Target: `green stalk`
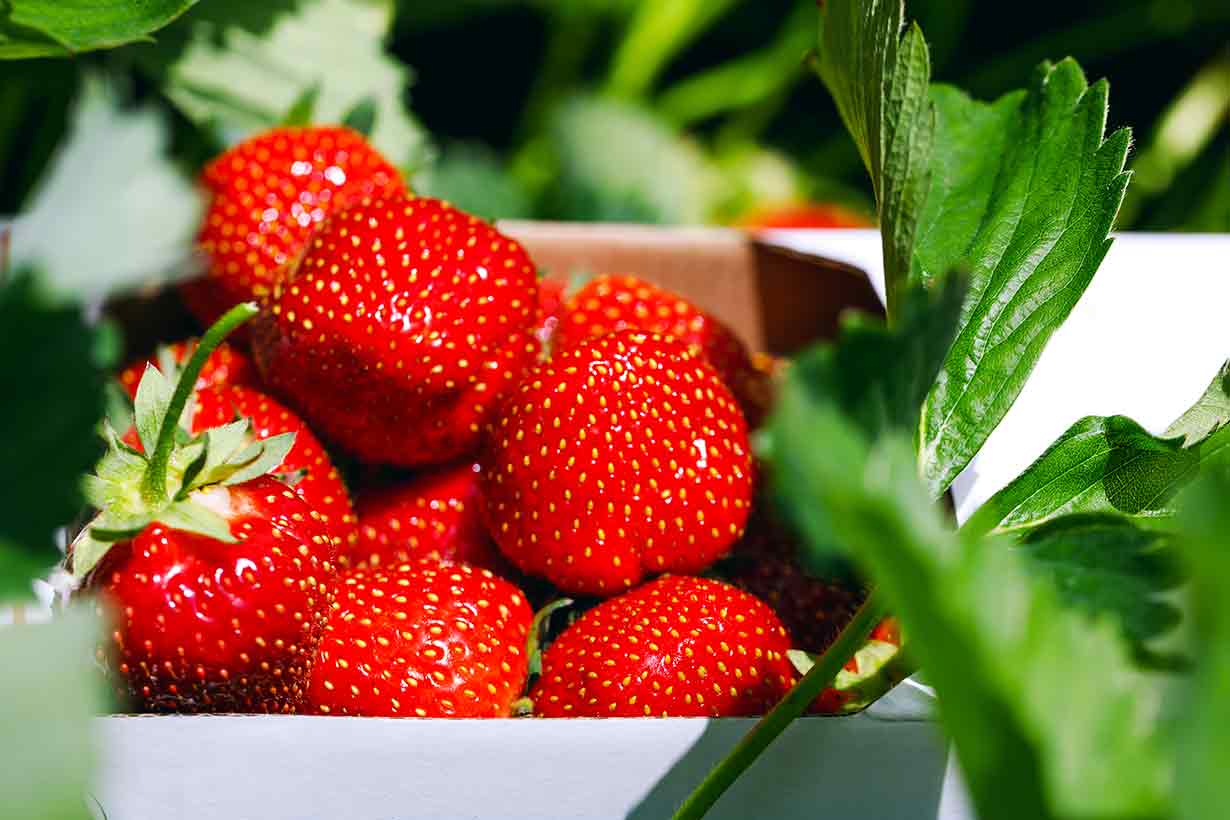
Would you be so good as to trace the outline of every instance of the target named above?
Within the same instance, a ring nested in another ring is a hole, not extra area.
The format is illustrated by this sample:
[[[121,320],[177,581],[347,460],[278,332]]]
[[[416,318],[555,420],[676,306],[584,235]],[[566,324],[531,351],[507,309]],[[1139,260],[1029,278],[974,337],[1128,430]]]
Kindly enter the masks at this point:
[[[723,760],[719,762],[674,814],[674,820],[699,820],[736,780],[785,729],[795,719],[800,716],[822,691],[832,683],[842,668],[866,642],[870,634],[882,616],[882,609],[873,590],[852,619],[809,671],[773,709],[763,717]]]
[[[167,412],[159,429],[156,445],[147,467],[142,485],[142,496],[151,504],[161,504],[167,501],[166,483],[168,466],[175,439],[175,433],[187,402],[192,393],[198,377],[208,357],[231,332],[256,315],[258,309],[255,303],[245,301],[230,309],[209,328],[202,337],[197,348],[180,374],[170,401]]]

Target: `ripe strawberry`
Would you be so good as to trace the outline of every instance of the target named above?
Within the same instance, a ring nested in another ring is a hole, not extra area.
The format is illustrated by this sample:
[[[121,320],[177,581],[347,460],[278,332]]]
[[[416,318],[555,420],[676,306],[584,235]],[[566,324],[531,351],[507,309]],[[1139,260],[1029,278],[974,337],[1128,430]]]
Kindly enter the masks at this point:
[[[254,364],[248,356],[234,347],[224,342],[217,347],[206,361],[195,384],[196,391],[223,385],[243,385],[253,387],[259,386],[259,377]],[[196,349],[198,339],[188,339],[160,347],[154,358],[133,361],[118,374],[118,380],[131,399],[135,399],[138,384],[147,364],[155,364],[169,378],[177,367],[185,363]]]
[[[352,570],[340,577],[338,598],[312,672],[308,700],[312,712],[329,715],[448,717],[507,717],[524,688],[527,674],[526,642],[533,615],[523,594],[511,584],[486,571],[463,564],[426,560],[375,570]]]
[[[155,522],[145,527],[134,538],[114,545],[89,577],[86,588],[98,593],[118,619],[108,653],[120,677],[119,695],[128,697],[140,711],[209,712],[296,712],[306,688],[308,669],[327,617],[334,548],[319,516],[297,493],[269,476],[234,485],[199,491],[196,502],[222,516],[237,544]]]
[[[181,293],[186,304],[203,324],[209,324],[235,303],[265,296],[279,277],[284,266],[299,257],[315,227],[331,213],[363,197],[403,187],[398,173],[360,134],[344,127],[277,128],[249,138],[215,158],[203,171],[202,182],[212,197],[197,241],[209,264],[205,275],[182,286]]]
[[[753,367],[746,348],[733,332],[718,320],[678,295],[633,276],[601,276],[592,280],[573,295],[566,303],[563,316],[553,338],[555,350],[569,350],[585,339],[624,329],[634,329],[673,337],[691,346],[714,367],[747,412],[749,407],[757,407],[755,400],[763,390],[761,376]]]
[[[254,328],[255,353],[262,376],[321,432],[364,461],[409,466],[445,462],[476,450],[481,429],[536,355],[537,345],[532,333],[537,301],[535,266],[519,245],[487,224],[440,201],[399,194],[364,201],[335,215],[319,230],[301,261],[275,289]]]
[[[354,559],[356,566],[377,569],[428,556],[443,560],[459,561],[503,575],[507,566],[485,530],[480,511],[479,466],[471,462],[464,461],[419,474],[408,481],[363,492],[357,501],[358,531]]]
[[[311,662],[326,622],[337,547],[321,515],[297,492],[269,475],[294,447],[294,433],[253,442],[249,421],[232,422],[194,436],[182,428],[180,418],[214,342],[203,342],[174,383],[149,366],[137,390],[135,428],[146,456],[124,445],[107,425],[108,450],[83,485],[88,499],[100,513],[73,543],[68,560],[85,593],[97,593],[119,617],[109,645],[99,656],[114,663],[121,693],[131,696],[140,709],[159,711],[250,711],[293,712],[299,707]],[[241,305],[228,312],[216,327],[221,335],[255,313],[255,305]]]
[[[744,228],[755,229],[845,228],[872,228],[876,224],[865,215],[840,205],[824,203],[801,202],[772,205],[754,210],[744,215],[737,223]]]
[[[531,370],[492,426],[484,453],[484,520],[502,552],[525,573],[543,576],[567,593],[609,596],[631,587],[652,572],[698,573],[722,556],[743,532],[752,494],[752,467],[746,425],[730,393],[713,369],[684,344],[657,335],[623,331],[584,342]]]
[[[287,474],[303,472],[295,478],[294,487],[305,500],[327,523],[334,536],[340,539],[339,556],[344,564],[349,560],[356,531],[357,521],[348,490],[323,445],[302,419],[268,395],[249,387],[232,385],[198,392],[190,431],[199,433],[241,418],[249,420],[255,440],[263,440],[280,434],[295,433],[295,444],[274,471]]]
[[[554,717],[708,716],[715,717],[758,715],[770,708],[789,690],[797,676],[785,654],[791,647],[784,628],[770,608],[753,596],[717,580],[668,575],[596,606],[565,631],[542,654],[542,673],[530,694],[536,715]]]
[[[567,286],[565,282],[553,279],[540,279],[538,283],[538,293],[539,321],[534,333],[545,350],[550,350],[555,332],[558,326],[564,306]]]

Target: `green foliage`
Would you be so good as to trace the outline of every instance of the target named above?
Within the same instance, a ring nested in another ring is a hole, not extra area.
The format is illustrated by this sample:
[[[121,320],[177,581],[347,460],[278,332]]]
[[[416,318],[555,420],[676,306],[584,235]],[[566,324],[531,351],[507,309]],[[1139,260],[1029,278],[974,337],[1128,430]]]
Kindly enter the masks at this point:
[[[444,146],[440,156],[427,170],[416,176],[413,182],[415,190],[423,194],[447,200],[461,209],[489,219],[500,218],[526,218],[532,214],[532,205],[527,194],[503,165],[496,153],[479,144],[455,143]]]
[[[809,538],[810,546],[835,542],[861,562],[910,636],[910,650],[940,694],[941,716],[954,741],[974,800],[983,816],[1035,818],[1053,816],[1141,816],[1159,812],[1168,800],[1169,768],[1158,720],[1167,679],[1138,667],[1121,628],[1106,618],[1090,618],[1089,611],[1119,615],[1126,572],[1110,572],[1115,562],[1102,555],[1098,560],[1057,540],[1035,544],[1032,559],[1003,541],[951,530],[919,480],[908,430],[869,427],[856,421],[863,413],[847,394],[831,390],[832,369],[795,367],[790,371],[771,425],[775,442],[772,463],[778,489],[794,510],[820,510],[830,542]],[[834,351],[827,360],[855,363]],[[933,312],[932,322],[919,325],[929,329],[943,321]],[[877,374],[872,358],[862,369]],[[1102,578],[1089,568],[1103,566]]]
[[[41,820],[81,820],[92,816],[87,794],[96,753],[89,719],[103,708],[105,701],[94,661],[94,650],[99,637],[99,624],[91,611],[75,610],[49,623],[0,628],[0,656],[4,661],[4,674],[0,676],[0,737],[5,738],[5,765],[0,768],[0,794],[4,794],[3,816],[11,818],[37,818]]]
[[[1093,616],[1105,613],[1118,618],[1125,637],[1132,642],[1141,658],[1149,655],[1147,643],[1174,628],[1182,617],[1179,608],[1163,596],[1177,588],[1184,580],[1174,546],[1174,535],[1154,529],[1145,529],[1122,517],[1106,514],[1064,515],[1024,536],[1019,548],[1027,568],[1053,582],[1062,602]]]
[[[87,301],[181,271],[188,261],[202,208],[199,194],[171,163],[166,154],[169,138],[163,117],[150,108],[125,109],[112,88],[93,76],[87,77],[73,112],[70,132],[58,148],[28,204],[12,226],[12,260],[15,265],[36,266],[49,273],[43,284],[64,298]]]
[[[391,20],[391,4],[364,0],[301,0],[293,6],[283,2],[281,14],[234,20],[225,15],[189,18],[184,50],[173,55],[159,78],[168,97],[185,115],[200,126],[215,126],[232,139],[276,125],[309,88],[319,88],[313,112],[317,123],[340,123],[363,99],[373,99],[376,112],[370,139],[397,165],[413,170],[422,163],[427,137],[406,106],[412,71],[384,52],[384,42]]]
[[[1225,776],[1230,764],[1230,633],[1230,597],[1226,593],[1226,579],[1230,577],[1230,551],[1227,546],[1230,523],[1230,470],[1212,470],[1185,494],[1184,514],[1181,520],[1186,555],[1192,574],[1193,650],[1199,660],[1190,689],[1186,694],[1180,728],[1176,791],[1178,819],[1197,820],[1221,816],[1230,798],[1230,784]]]
[[[41,289],[46,278],[21,270],[0,286],[0,380],[7,386],[4,399],[0,404],[0,435],[5,443],[0,482],[0,600],[31,595],[30,581],[47,573],[61,558],[53,537],[55,529],[74,519],[84,503],[77,479],[92,463],[100,451],[94,430],[102,414],[102,367],[113,364],[95,359],[97,331],[87,327],[79,307],[56,304]]]
[[[1224,365],[1201,398],[1160,437],[1151,435],[1131,419],[1121,416],[1083,418],[1075,423],[1015,479],[989,498],[966,525],[967,530],[1002,531],[1026,530],[1068,513],[1113,512],[1134,516],[1151,517],[1170,515],[1172,499],[1181,487],[1195,477],[1202,466],[1230,459],[1230,398],[1227,381],[1227,369]]]
[[[37,57],[63,57],[86,51],[115,47],[127,43],[150,39],[150,34],[166,25],[195,4],[196,0],[38,0],[6,0],[0,7],[0,59],[17,59]]]
[[[973,457],[1015,401],[1048,340],[1080,298],[1109,247],[1108,234],[1129,179],[1123,170],[1131,134],[1124,128],[1103,139],[1107,108],[1107,83],[1088,85],[1078,64],[1067,59],[1055,66],[1041,65],[1027,91],[1010,94],[989,105],[973,101],[957,90],[937,86],[932,92],[937,118],[931,187],[919,219],[919,238],[910,275],[925,280],[958,264],[968,267],[971,277],[970,303],[959,335],[923,411],[923,452],[920,460],[933,493],[938,497]]]
[[[575,219],[609,221],[637,221],[655,223],[703,223],[724,194],[720,176],[697,145],[675,134],[640,107],[593,98],[577,98],[560,110],[552,132],[552,145],[559,168],[553,201],[556,214]]]

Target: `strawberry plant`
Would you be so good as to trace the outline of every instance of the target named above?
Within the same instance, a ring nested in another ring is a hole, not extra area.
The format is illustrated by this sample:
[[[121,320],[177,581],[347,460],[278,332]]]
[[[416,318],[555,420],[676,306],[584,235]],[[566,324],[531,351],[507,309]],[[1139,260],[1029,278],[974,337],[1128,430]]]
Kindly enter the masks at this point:
[[[1183,640],[1175,596],[1187,602],[1208,637],[1223,624],[1209,574],[1187,586],[1188,567],[1208,572],[1225,539],[1213,526],[1224,506],[1230,383],[1223,368],[1198,402],[1159,437],[1124,417],[1082,419],[959,529],[936,504],[1015,400],[1046,342],[1087,287],[1110,243],[1107,235],[1129,180],[1123,169],[1130,138],[1126,130],[1105,135],[1107,84],[1088,85],[1074,61],[1039,66],[1029,87],[987,104],[930,81],[927,46],[917,25],[903,25],[903,4],[829,0],[822,8],[817,67],[871,175],[880,213],[888,304],[887,326],[864,318],[847,321],[836,343],[811,350],[788,371],[765,449],[783,503],[803,532],[813,560],[854,557],[876,588],[837,641],[790,694],[701,785],[676,816],[696,818],[834,675],[882,604],[896,612],[909,639],[909,654],[926,672],[979,814],[988,817],[1201,816],[1221,787],[1208,778],[1209,761],[1227,748],[1207,730],[1220,706],[1195,701],[1176,714],[1165,707],[1174,691],[1192,684],[1208,688],[1221,664],[1220,650]]]

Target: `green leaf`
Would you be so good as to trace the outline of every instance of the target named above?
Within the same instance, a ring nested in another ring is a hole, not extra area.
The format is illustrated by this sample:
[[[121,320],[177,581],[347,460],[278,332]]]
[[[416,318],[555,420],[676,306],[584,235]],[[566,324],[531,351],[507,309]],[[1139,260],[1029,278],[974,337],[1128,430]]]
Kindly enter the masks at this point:
[[[272,472],[281,466],[294,444],[296,433],[288,432],[261,440],[258,444],[255,456],[251,461],[239,462],[242,466],[219,483],[225,486],[235,485]]]
[[[931,91],[936,111],[935,150],[931,161],[932,182],[920,220],[910,277],[928,279],[961,264],[971,272],[971,291],[961,330],[924,408],[921,460],[932,495],[939,497],[974,456],[1014,402],[1052,333],[1068,316],[1099,266],[1111,242],[1107,237],[1129,180],[1123,169],[1131,135],[1123,128],[1104,139],[1108,89],[1104,80],[1089,87],[1077,63],[1067,59],[1057,65],[1041,65],[1027,91],[1011,93],[990,104],[974,101],[955,89],[939,86]]]
[[[561,106],[552,128],[553,159],[559,163],[553,211],[581,220],[606,221],[636,221],[663,224],[694,224],[706,222],[708,214],[718,207],[724,192],[721,176],[698,146],[670,130],[649,112],[633,105],[585,97],[573,99]]]
[[[399,166],[414,167],[422,162],[427,137],[407,108],[406,96],[412,78],[410,70],[384,51],[384,42],[392,17],[392,3],[363,0],[304,0],[271,20],[260,21],[269,27],[258,35],[242,20],[233,24],[223,16],[192,19],[187,47],[158,78],[172,101],[196,124],[218,124],[230,139],[275,126],[307,88],[320,87],[314,113],[316,122],[340,124],[358,100],[371,98],[381,113],[370,136],[374,145]]]
[[[370,137],[375,125],[378,114],[378,102],[372,96],[366,96],[349,109],[343,117],[342,124],[366,136]]]
[[[1225,777],[1230,768],[1230,737],[1225,728],[1230,725],[1230,597],[1226,593],[1226,579],[1230,577],[1230,552],[1227,548],[1227,535],[1230,531],[1230,471],[1212,470],[1185,493],[1181,520],[1186,555],[1192,574],[1193,651],[1198,661],[1191,685],[1184,701],[1180,721],[1176,792],[1178,817],[1185,820],[1219,817],[1230,799],[1230,781]]]
[[[606,88],[609,94],[630,99],[642,97],[651,89],[658,75],[676,54],[713,23],[734,4],[735,0],[643,0],[638,5],[625,33],[611,59],[611,69]]]
[[[315,107],[320,91],[319,85],[312,85],[303,91],[283,116],[280,124],[286,126],[306,126],[312,124]]]
[[[1174,536],[1161,531],[1141,528],[1127,519],[1115,515],[1095,514],[1064,516],[1032,531],[1023,539],[1019,548],[1028,569],[1053,581],[1063,603],[1093,616],[1104,613],[1114,616],[1119,622],[1125,636],[1142,655],[1147,653],[1146,644],[1176,626],[1181,618],[1180,609],[1162,596],[1178,587],[1184,579],[1174,547]]]
[[[955,744],[967,784],[981,816],[1025,819],[1065,816],[1159,816],[1167,802],[1171,770],[1156,723],[1164,700],[1164,677],[1137,668],[1119,628],[1108,620],[1095,620],[1063,603],[1053,583],[1032,573],[1021,555],[1002,540],[985,540],[951,531],[918,479],[913,450],[905,433],[895,433],[872,444],[832,401],[797,383],[801,375],[789,374],[773,422],[777,453],[794,453],[796,464],[787,472],[777,460],[778,484],[793,508],[816,507],[828,521],[830,535],[861,562],[910,637],[910,651],[939,693],[941,717]],[[839,448],[814,446],[816,441],[842,443]]]
[[[529,197],[510,173],[496,153],[485,146],[475,143],[452,143],[444,145],[440,155],[430,167],[414,177],[414,189],[422,194],[446,200],[461,209],[488,219],[527,218],[532,215],[533,207]]]
[[[190,260],[201,208],[200,195],[165,156],[170,139],[164,121],[152,108],[122,109],[112,90],[96,77],[88,77],[75,107],[71,132],[57,150],[52,163],[25,210],[12,225],[12,263],[40,268],[47,273],[46,284],[68,300],[93,300],[178,271]]]
[[[0,7],[0,59],[8,59],[47,56],[69,56],[76,53],[98,49],[111,48],[127,43],[150,39],[149,35],[166,25],[195,4],[197,0],[32,0],[6,0]]]
[[[1226,361],[1222,366],[1198,401],[1173,423],[1164,433],[1165,438],[1182,437],[1184,446],[1190,446],[1205,439],[1230,422],[1230,361]]]
[[[81,606],[50,623],[7,626],[0,630],[0,661],[5,671],[0,680],[0,749],[6,764],[0,768],[0,794],[4,794],[4,816],[45,820],[77,820],[91,816],[87,799],[97,752],[90,719],[104,709],[105,701],[94,659],[96,646],[102,631],[97,618]]]
[[[984,503],[964,526],[968,530],[1004,532],[1029,529],[1068,513],[1114,512],[1141,517],[1169,516],[1175,492],[1195,477],[1203,465],[1230,460],[1230,427],[1225,426],[1228,409],[1224,365],[1202,397],[1170,427],[1163,437],[1152,436],[1127,416],[1087,417],[1076,422],[1039,457],[1029,467]]]
[[[206,505],[206,499],[226,491],[210,490],[202,490],[185,500],[175,502],[157,513],[156,520],[168,527],[209,537],[225,543],[236,543],[237,539],[231,533],[229,524],[226,518]]]
[[[898,296],[908,280],[914,252],[917,227],[929,183],[935,115],[927,92],[931,68],[926,44],[917,25],[904,27],[904,3],[897,0],[861,3],[850,0],[832,0],[822,5],[816,70],[828,88],[870,174],[880,217],[889,321],[896,315]],[[951,259],[943,271],[953,269],[962,259]]]
[[[147,364],[138,386],[134,404],[135,423],[143,451],[148,454],[154,451],[160,430],[168,411],[175,384],[151,364]]]
[[[102,415],[104,375],[92,358],[95,347],[95,331],[86,325],[79,307],[55,304],[39,291],[39,280],[32,273],[18,270],[0,288],[0,382],[7,386],[0,404],[0,439],[3,443],[3,468],[0,472],[0,599],[30,595],[29,582],[58,561],[61,555],[54,542],[54,531],[74,519],[85,502],[77,478],[88,469],[100,451],[94,430]]]

